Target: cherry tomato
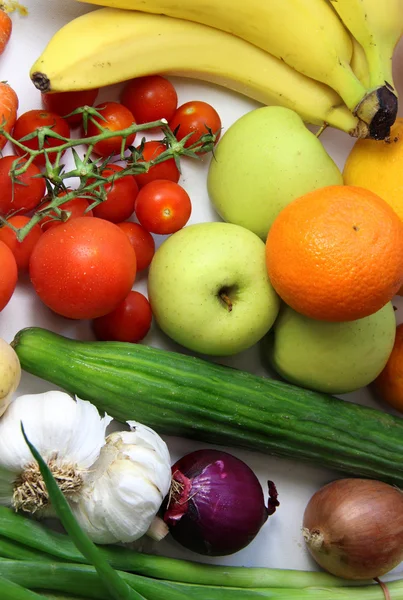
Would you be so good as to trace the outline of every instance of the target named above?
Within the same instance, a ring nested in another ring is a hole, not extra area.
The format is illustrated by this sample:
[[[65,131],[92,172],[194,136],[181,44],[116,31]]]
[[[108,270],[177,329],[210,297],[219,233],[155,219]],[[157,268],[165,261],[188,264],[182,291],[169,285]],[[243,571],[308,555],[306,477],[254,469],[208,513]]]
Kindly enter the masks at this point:
[[[0,311],[3,310],[8,303],[15,289],[18,276],[17,264],[14,256],[11,250],[4,242],[0,242],[0,263],[1,267],[0,272]]]
[[[38,167],[31,163],[26,171],[22,174],[13,182],[10,173],[14,161],[18,161],[14,168],[21,168],[26,162],[26,158],[19,157],[15,155],[10,155],[0,158],[0,215],[4,216],[10,213],[21,212],[28,212],[36,207],[44,196],[46,189],[45,181],[42,177],[38,177],[41,173]]]
[[[151,326],[152,318],[152,313],[150,304],[145,296],[138,292],[134,291],[130,291],[128,295],[112,312],[93,321],[93,330],[97,339],[103,341],[138,342],[142,340],[147,334]]]
[[[52,131],[66,138],[70,137],[70,131],[68,123],[61,117],[57,114],[46,110],[38,110],[34,109],[24,113],[17,119],[13,131],[13,137],[19,141],[26,136],[39,129],[46,126],[51,128]],[[45,141],[44,148],[52,148],[61,145],[61,141],[55,138],[48,137]],[[34,150],[38,150],[38,140],[36,137],[30,140],[22,142],[26,147]],[[44,166],[46,162],[43,153],[35,158],[35,163],[39,166]],[[23,155],[25,151],[15,145],[15,152],[19,155]],[[56,153],[50,152],[48,156],[51,162],[56,159]]]
[[[136,200],[135,209],[136,215],[141,225],[150,232],[158,234],[171,234],[184,227],[191,215],[191,201],[186,191],[180,186],[174,182],[162,180],[156,180],[141,189]]]
[[[103,119],[95,117],[93,117],[95,123],[90,118],[88,122],[87,136],[90,137],[100,134],[100,129],[96,124],[97,123],[103,128],[113,132],[118,132],[129,127],[135,123],[135,119],[129,109],[117,102],[106,102],[96,106],[97,111],[102,115]],[[108,139],[100,141],[94,146],[94,152],[103,157],[120,154],[123,137],[118,135]],[[133,144],[135,137],[134,133],[126,139],[125,148]]]
[[[35,290],[43,302],[53,311],[63,316],[74,319],[92,319],[111,312],[127,296],[134,282],[136,273],[136,258],[132,247],[127,237],[116,225],[105,220],[94,218],[78,217],[47,231],[42,235],[34,248],[30,262],[30,277]]]
[[[168,121],[172,118],[177,107],[178,101],[176,90],[170,81],[158,75],[151,75],[130,80],[125,86],[122,93],[121,101],[132,113],[137,123],[141,124],[156,121],[164,118]]]
[[[137,266],[137,270],[141,271],[147,268],[151,262],[152,259],[155,252],[155,244],[153,236],[143,227],[139,224],[134,222],[125,222],[117,224],[121,230],[127,235],[136,255]]]
[[[30,257],[34,247],[42,234],[42,232],[39,224],[35,224],[26,237],[20,242],[18,241],[15,233],[11,228],[4,226],[0,228],[0,241],[5,243],[9,247],[13,254],[19,271],[24,271],[28,270]],[[9,217],[8,222],[18,229],[22,228],[30,221],[29,217],[21,215]]]
[[[48,229],[56,227],[65,222],[74,218],[83,217],[93,217],[93,212],[92,210],[85,212],[91,204],[85,198],[77,197],[60,204],[59,208],[64,211],[70,213],[70,216],[64,221],[53,217],[57,217],[56,213],[53,210],[51,214],[43,218],[40,223],[41,231],[47,231]],[[63,191],[58,194],[58,197],[62,197],[66,195],[67,191]],[[45,209],[49,204],[49,201],[40,206]],[[69,193],[72,190],[68,190]]]
[[[170,128],[176,133],[176,139],[181,140],[190,133],[193,132],[193,135],[185,142],[185,147],[192,145],[198,141],[200,137],[208,133],[208,127],[216,136],[216,143],[220,136],[221,124],[221,120],[215,109],[208,103],[200,101],[191,101],[179,106],[169,124]]]
[[[148,172],[139,174],[135,176],[137,183],[140,188],[157,179],[159,180],[163,179],[172,181],[176,183],[179,181],[180,175],[179,171],[175,163],[175,160],[172,158],[151,167]],[[160,154],[166,150],[166,146],[160,142],[156,141],[149,141],[144,144],[143,152],[142,153],[144,161],[155,160]]]
[[[78,114],[70,116],[67,116],[78,108],[86,106],[93,106],[100,90],[96,89],[88,90],[64,92],[59,92],[42,94],[42,101],[44,106],[47,110],[55,113],[63,117],[71,127],[76,127],[82,123],[82,115]]]
[[[138,186],[133,175],[127,175],[105,186],[107,195],[107,199],[93,208],[93,213],[95,217],[101,218],[116,223],[127,219],[133,214],[135,201],[138,193]],[[108,164],[102,172],[102,176],[107,177],[111,175],[115,172],[123,171],[123,167],[115,164]]]

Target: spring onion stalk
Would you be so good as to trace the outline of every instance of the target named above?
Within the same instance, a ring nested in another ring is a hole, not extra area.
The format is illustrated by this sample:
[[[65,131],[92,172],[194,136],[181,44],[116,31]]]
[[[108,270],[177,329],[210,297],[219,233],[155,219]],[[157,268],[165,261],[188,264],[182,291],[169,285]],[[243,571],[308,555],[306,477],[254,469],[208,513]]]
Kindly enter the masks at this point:
[[[148,577],[186,583],[248,588],[292,588],[299,589],[312,586],[333,587],[343,587],[356,585],[352,582],[337,578],[324,573],[277,569],[234,567],[204,564],[159,556],[142,554],[129,549],[117,546],[102,546],[98,548],[103,557],[116,569],[132,572]],[[3,552],[0,536],[0,556],[20,560],[40,560],[47,555],[49,560],[61,559],[73,563],[89,564],[78,550],[68,536],[51,530],[39,523],[16,513],[10,509],[0,506],[0,533],[3,539],[8,538],[33,549],[34,556],[22,556],[17,546],[14,555],[10,545],[7,553]],[[34,554],[38,551],[38,559]]]
[[[298,589],[278,588],[240,588],[196,585],[177,583],[160,580],[155,580],[127,573],[121,572],[119,574],[129,585],[133,586],[149,600],[177,600],[182,597],[191,600],[385,600],[384,594],[380,586],[376,584],[358,587],[335,588],[328,586],[315,586]],[[95,569],[88,565],[80,565],[64,563],[37,563],[22,561],[0,560],[0,575],[22,586],[34,589],[41,589],[46,588],[67,593],[84,595],[95,600],[110,600],[110,596],[101,582]],[[403,580],[389,583],[388,587],[393,600],[403,600]]]
[[[66,499],[57,484],[48,466],[34,446],[31,444],[26,435],[21,422],[21,429],[25,440],[33,456],[37,462],[48,492],[50,500],[63,526],[80,552],[93,564],[105,589],[109,592],[110,596],[116,600],[146,600],[143,596],[131,588],[118,574],[102,556],[95,545],[86,534],[82,531],[73,514]]]
[[[50,555],[30,548],[21,544],[10,539],[5,538],[0,535],[0,557],[12,559],[16,560],[39,561],[48,561],[52,559]]]
[[[45,596],[38,594],[4,578],[0,577],[0,584],[1,600],[46,600]]]

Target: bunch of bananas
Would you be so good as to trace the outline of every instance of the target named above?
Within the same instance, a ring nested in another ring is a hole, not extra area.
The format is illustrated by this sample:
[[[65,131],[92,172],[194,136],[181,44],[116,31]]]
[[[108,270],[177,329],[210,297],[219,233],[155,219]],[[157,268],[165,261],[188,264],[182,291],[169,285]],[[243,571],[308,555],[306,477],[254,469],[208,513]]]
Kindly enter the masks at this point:
[[[86,0],[107,7],[92,11],[72,21],[57,32],[31,70],[31,79],[41,91],[69,91],[99,87],[150,74],[162,73],[196,78],[219,84],[265,104],[278,104],[295,110],[306,122],[322,126],[331,125],[356,137],[387,138],[397,113],[397,96],[392,77],[392,55],[403,28],[403,0],[188,0]]]

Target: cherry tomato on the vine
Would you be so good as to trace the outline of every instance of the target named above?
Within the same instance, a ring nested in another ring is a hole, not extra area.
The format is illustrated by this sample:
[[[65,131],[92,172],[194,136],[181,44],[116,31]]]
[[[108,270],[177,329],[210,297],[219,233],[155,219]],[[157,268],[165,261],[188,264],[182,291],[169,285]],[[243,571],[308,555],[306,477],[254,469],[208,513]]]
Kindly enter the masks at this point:
[[[139,224],[134,222],[124,222],[118,224],[119,228],[127,235],[136,255],[137,266],[137,270],[141,271],[147,268],[151,262],[152,259],[155,252],[155,244],[154,239],[150,232]]]
[[[140,293],[135,291],[130,291],[128,295],[112,312],[93,320],[93,330],[97,339],[103,341],[138,342],[142,340],[147,334],[151,326],[152,318],[152,313],[150,304],[146,297]]]
[[[0,228],[0,241],[5,243],[9,247],[13,254],[19,271],[24,271],[28,270],[30,258],[32,252],[42,233],[41,229],[39,224],[35,224],[33,227],[23,240],[22,242],[18,241],[16,234],[11,228],[4,226]],[[21,229],[30,221],[29,217],[21,215],[9,217],[8,222],[16,228]]]
[[[186,191],[179,185],[170,181],[160,180],[156,180],[141,189],[136,200],[135,209],[136,215],[141,225],[150,232],[164,235],[173,233],[184,227],[191,215],[191,201]]]
[[[118,223],[129,218],[133,214],[135,202],[138,192],[138,186],[133,175],[126,175],[116,180],[111,184],[106,184],[105,188],[108,198],[93,208],[93,213],[95,217],[105,219],[114,223]],[[114,173],[121,172],[124,168],[115,164],[108,164],[102,172],[101,176],[108,177]],[[93,182],[90,179],[88,183]]]
[[[0,158],[0,215],[4,216],[10,213],[23,212],[28,212],[35,208],[40,202],[44,196],[46,189],[45,179],[41,177],[41,173],[39,169],[36,165],[31,163],[26,171],[13,181],[10,172],[14,162],[17,161],[13,168],[17,169],[23,167],[28,159],[15,155],[11,155]]]
[[[15,289],[18,276],[18,271],[15,258],[11,250],[4,242],[0,242],[0,266],[1,264],[0,273],[0,311],[3,310],[8,303]]]
[[[137,183],[140,188],[155,180],[169,180],[177,183],[180,177],[180,173],[173,158],[170,158],[151,167],[148,172],[139,174],[135,176]],[[143,160],[147,162],[155,159],[166,150],[166,146],[162,143],[157,141],[147,141],[144,145],[142,154]]]
[[[76,127],[82,123],[82,115],[78,114],[70,116],[67,116],[78,108],[86,106],[93,106],[98,95],[99,89],[93,89],[90,90],[62,92],[42,93],[42,101],[44,106],[47,110],[55,113],[65,118],[65,119],[71,127]]]
[[[190,133],[194,134],[185,142],[185,147],[189,147],[198,141],[203,135],[207,134],[209,128],[216,136],[216,143],[220,136],[221,124],[221,120],[216,110],[208,103],[201,101],[190,101],[178,107],[173,117],[169,122],[169,126],[176,134],[176,139],[181,140]]]
[[[45,110],[34,109],[26,112],[19,116],[15,124],[13,131],[13,136],[17,141],[45,126],[51,128],[52,131],[66,138],[70,137],[70,129],[67,121],[55,113]],[[44,148],[51,148],[61,145],[62,141],[52,137],[47,137],[45,140]],[[33,139],[21,142],[27,147],[33,150],[39,150],[39,145],[38,138],[34,137]],[[41,154],[36,157],[34,162],[39,166],[44,166],[46,163],[45,156]],[[14,144],[15,152],[19,155],[24,155],[25,151]],[[48,156],[51,162],[56,158],[56,152],[49,152]]]
[[[165,78],[158,75],[152,75],[133,79],[127,82],[123,90],[121,97],[121,101],[132,113],[137,123],[141,124],[156,121],[164,118],[168,121],[172,118],[177,107],[178,101],[177,93],[172,83]]]
[[[93,210],[87,210],[90,204],[86,198],[76,197],[63,203],[58,208],[67,213],[67,212],[71,214],[65,221],[58,219],[55,211],[52,211],[49,215],[44,217],[40,222],[40,226],[44,232],[51,228],[56,227],[63,223],[75,218],[82,217],[93,217]],[[70,190],[59,192],[58,197],[63,197],[72,190]],[[42,209],[47,207],[50,202],[46,202],[39,207]]]
[[[129,109],[117,102],[105,102],[95,107],[103,118],[96,117],[92,117],[88,120],[87,137],[97,136],[101,132],[100,127],[112,132],[118,132],[127,128],[134,124],[135,120]],[[103,157],[120,154],[123,140],[122,136],[117,135],[108,139],[102,140],[95,144],[94,149],[95,153]],[[125,141],[125,148],[133,144],[135,138],[135,134],[131,134]]]
[[[136,274],[136,259],[134,251],[127,237],[116,225],[105,220],[96,218],[78,217],[47,231],[42,235],[34,248],[30,262],[30,277],[35,290],[45,305],[58,314],[73,319],[92,319],[111,312],[127,296],[133,285]]]

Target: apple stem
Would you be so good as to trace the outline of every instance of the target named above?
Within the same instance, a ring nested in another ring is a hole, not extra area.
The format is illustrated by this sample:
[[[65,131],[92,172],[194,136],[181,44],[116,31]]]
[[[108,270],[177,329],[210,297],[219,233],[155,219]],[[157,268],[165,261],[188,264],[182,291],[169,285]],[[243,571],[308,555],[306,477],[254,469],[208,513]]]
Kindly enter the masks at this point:
[[[231,313],[233,306],[232,302],[229,296],[224,292],[220,292],[220,297],[223,302],[227,305],[229,313],[230,311]]]

